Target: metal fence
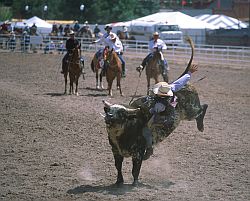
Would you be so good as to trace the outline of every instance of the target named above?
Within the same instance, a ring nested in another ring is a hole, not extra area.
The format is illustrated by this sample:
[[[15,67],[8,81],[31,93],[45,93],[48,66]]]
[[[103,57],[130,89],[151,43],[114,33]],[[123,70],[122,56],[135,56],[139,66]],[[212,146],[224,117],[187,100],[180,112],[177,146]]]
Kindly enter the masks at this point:
[[[194,58],[197,63],[204,64],[226,66],[235,67],[233,68],[241,67],[248,68],[250,65],[250,48],[241,46],[230,46],[208,45],[203,45],[195,44],[195,54]],[[9,36],[4,35],[0,35],[0,51],[21,52],[26,53],[31,52],[38,53],[36,52],[45,53],[64,53],[65,49],[64,45],[67,38],[63,37],[53,37],[48,36],[44,37],[39,36],[24,36],[26,37],[16,36],[15,40],[11,40]],[[168,46],[168,49],[164,53],[169,62],[186,62],[190,59],[191,49],[189,44],[184,43],[177,46]],[[125,50],[125,56],[130,57],[137,57],[144,58],[148,52],[148,41],[139,41],[127,40],[123,42]],[[92,44],[93,39],[83,38],[78,38],[81,43],[81,47],[83,51],[94,52],[103,46],[98,44]]]

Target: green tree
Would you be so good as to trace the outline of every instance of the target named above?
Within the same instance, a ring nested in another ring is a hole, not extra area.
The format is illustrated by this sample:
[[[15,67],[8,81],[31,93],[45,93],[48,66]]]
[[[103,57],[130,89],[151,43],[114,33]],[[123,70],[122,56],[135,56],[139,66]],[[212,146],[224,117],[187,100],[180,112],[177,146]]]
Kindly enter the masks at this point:
[[[10,8],[8,7],[2,6],[0,3],[0,21],[4,21],[12,18],[12,12]]]
[[[135,18],[140,17],[159,11],[160,5],[160,0],[149,0],[145,1],[139,0],[78,0],[48,0],[44,1],[40,0],[13,0],[13,13],[15,18],[28,18],[33,16],[37,16],[44,19],[44,14],[43,8],[46,2],[48,9],[46,19],[65,20],[79,20],[81,23],[87,20],[90,23],[94,23],[103,24],[112,22],[125,21],[131,20]],[[80,9],[80,4],[84,4],[84,9],[82,12]],[[25,12],[25,5],[29,5],[29,10]]]

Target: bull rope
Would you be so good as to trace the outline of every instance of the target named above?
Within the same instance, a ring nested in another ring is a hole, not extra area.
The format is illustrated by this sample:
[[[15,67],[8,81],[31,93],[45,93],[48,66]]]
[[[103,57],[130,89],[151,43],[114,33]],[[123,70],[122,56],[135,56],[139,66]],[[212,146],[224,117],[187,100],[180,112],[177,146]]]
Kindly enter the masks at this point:
[[[134,95],[133,94],[131,101],[130,99],[129,105],[131,105],[131,103],[134,99],[137,93],[137,92],[141,78],[141,75],[142,71],[140,71],[139,76],[139,77],[136,88]]]
[[[208,77],[206,75],[204,76],[201,78],[200,78],[197,80],[191,83],[193,83],[193,84],[198,82]]]

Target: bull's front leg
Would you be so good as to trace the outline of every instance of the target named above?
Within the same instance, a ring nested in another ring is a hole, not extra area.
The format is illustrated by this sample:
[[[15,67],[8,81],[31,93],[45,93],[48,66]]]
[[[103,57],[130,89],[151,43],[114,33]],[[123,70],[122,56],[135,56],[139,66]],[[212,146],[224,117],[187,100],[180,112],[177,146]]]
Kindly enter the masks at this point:
[[[139,176],[142,163],[143,155],[144,151],[141,151],[141,152],[137,154],[137,156],[132,158],[133,165],[132,172],[132,173],[134,180],[132,185],[135,186],[137,186],[139,183]]]
[[[117,179],[116,184],[119,185],[124,183],[124,181],[122,173],[122,165],[124,158],[123,156],[119,155],[114,155],[115,162],[115,166],[117,170]]]

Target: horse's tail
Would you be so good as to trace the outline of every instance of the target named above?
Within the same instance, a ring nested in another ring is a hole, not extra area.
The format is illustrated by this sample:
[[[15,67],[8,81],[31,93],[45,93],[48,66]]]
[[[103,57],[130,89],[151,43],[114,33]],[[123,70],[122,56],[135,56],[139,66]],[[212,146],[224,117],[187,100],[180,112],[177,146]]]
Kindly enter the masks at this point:
[[[186,39],[186,41],[190,44],[192,53],[191,52],[191,57],[187,66],[185,70],[181,75],[180,77],[179,75],[179,78],[186,74],[189,70],[191,66],[193,60],[194,52],[194,44],[192,38],[188,36]]]
[[[91,62],[91,68],[94,73],[95,73],[95,68],[93,60]]]

